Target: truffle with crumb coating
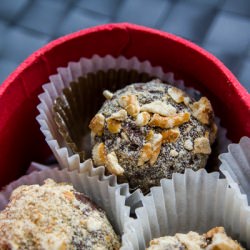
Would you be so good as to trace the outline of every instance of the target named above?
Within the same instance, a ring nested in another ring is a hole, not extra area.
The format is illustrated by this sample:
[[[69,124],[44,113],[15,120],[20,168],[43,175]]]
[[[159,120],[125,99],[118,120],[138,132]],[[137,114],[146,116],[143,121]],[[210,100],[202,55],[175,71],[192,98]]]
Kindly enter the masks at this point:
[[[84,195],[75,191],[72,185],[62,183],[58,184],[48,178],[43,186],[33,185],[28,186],[24,185],[19,187],[13,191],[10,202],[4,210],[0,212],[0,249],[15,249],[19,250],[31,249],[64,250],[68,249],[72,250],[77,249],[119,249],[120,245],[119,239],[106,217],[104,212],[93,203]]]
[[[89,126],[91,130],[93,149],[91,154],[96,166],[104,165],[108,173],[117,174],[119,182],[128,182],[131,188],[141,188],[144,193],[148,192],[150,187],[159,185],[161,178],[170,178],[174,172],[184,172],[185,168],[189,168],[196,170],[205,167],[208,157],[211,152],[211,145],[215,139],[216,133],[216,126],[214,122],[214,115],[212,107],[209,101],[206,97],[202,97],[199,101],[195,101],[180,89],[167,84],[166,85],[156,80],[146,83],[138,83],[130,85],[109,95],[101,108],[91,121]],[[103,94],[107,96],[107,91]]]

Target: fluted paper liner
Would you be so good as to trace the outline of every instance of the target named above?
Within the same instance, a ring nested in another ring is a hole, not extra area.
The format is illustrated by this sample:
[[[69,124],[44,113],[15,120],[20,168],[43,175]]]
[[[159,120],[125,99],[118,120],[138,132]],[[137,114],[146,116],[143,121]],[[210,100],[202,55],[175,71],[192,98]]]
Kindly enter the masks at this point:
[[[72,171],[53,169],[48,169],[26,175],[6,186],[2,192],[0,192],[0,210],[4,209],[8,202],[11,194],[14,189],[21,185],[43,184],[46,179],[50,178],[57,182],[62,182],[71,183],[77,191],[83,193],[88,196],[91,200],[105,211],[108,218],[113,227],[119,235],[122,235],[124,223],[128,220],[130,212],[130,208],[127,206],[125,206],[125,198],[129,193],[129,189],[127,184],[116,185],[116,181],[114,176],[110,176],[109,178],[102,179],[102,175],[91,172],[87,172],[80,174],[76,171]]]
[[[237,183],[242,193],[247,195],[249,205],[250,203],[250,138],[246,137],[242,137],[239,143],[237,144],[230,144],[228,147],[228,152],[220,155],[219,158],[222,163],[220,167],[220,170],[225,176],[228,180],[230,184],[231,185],[235,185],[235,183]]]
[[[89,73],[83,77],[78,78],[78,80],[70,83],[70,87],[63,89],[63,94],[56,99],[53,108],[55,121],[59,129],[59,131],[65,140],[67,147],[71,150],[73,154],[78,153],[82,162],[85,158],[85,152],[87,152],[87,156],[90,156],[91,149],[90,148],[90,138],[88,138],[89,132],[90,131],[88,127],[90,121],[99,109],[105,100],[104,96],[102,95],[102,91],[106,89],[113,91],[119,86],[119,88],[124,86],[130,82],[147,82],[153,79],[147,73],[140,73],[134,70],[117,69],[119,70],[111,69],[105,72],[103,71],[97,71],[95,74]],[[93,100],[93,95],[95,99]]]
[[[216,226],[223,226],[229,236],[246,246],[250,247],[250,208],[247,204],[246,196],[239,193],[237,189],[230,187],[226,179],[219,179],[219,173],[212,173],[208,174],[205,170],[200,170],[195,172],[187,168],[184,174],[174,174],[172,179],[165,179],[161,180],[161,186],[151,188],[151,193],[146,196],[141,196],[142,207],[136,209],[136,215],[138,219],[131,219],[125,225],[122,250],[137,249],[145,249],[151,239],[168,235],[173,235],[176,233],[186,233],[190,231],[195,231],[201,234],[206,232]]]
[[[58,74],[50,77],[51,82],[43,86],[44,93],[39,96],[41,102],[38,107],[40,114],[37,118],[47,142],[62,168],[66,168],[70,170],[78,169],[82,172],[86,171],[84,160],[90,156],[90,143],[88,126],[89,122],[99,109],[104,101],[102,94],[103,90],[107,89],[114,91],[134,82],[146,82],[153,78],[158,78],[183,90],[193,97],[200,97],[200,93],[192,88],[185,87],[182,80],[175,80],[173,73],[164,73],[161,67],[154,67],[147,61],[141,62],[136,58],[127,59],[122,56],[115,58],[111,56],[100,57],[96,55],[89,59],[83,58],[78,62],[70,62],[67,68],[58,68]],[[219,133],[221,136],[219,146],[215,159],[219,153],[223,152],[223,147],[228,144],[228,140],[225,135],[227,131],[219,126]],[[216,165],[213,160],[210,165]]]

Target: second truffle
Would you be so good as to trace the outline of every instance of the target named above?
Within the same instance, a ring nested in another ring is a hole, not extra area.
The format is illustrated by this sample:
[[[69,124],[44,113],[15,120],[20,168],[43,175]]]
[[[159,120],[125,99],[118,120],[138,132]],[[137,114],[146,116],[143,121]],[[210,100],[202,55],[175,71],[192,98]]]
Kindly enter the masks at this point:
[[[50,250],[59,249],[109,249],[111,250],[120,248],[119,238],[115,233],[112,227],[106,217],[105,213],[93,203],[83,194],[76,192],[72,185],[62,183],[58,184],[48,178],[42,186],[37,185],[21,186],[14,190],[11,196],[11,200],[7,207],[0,213],[0,249],[46,249]]]
[[[95,165],[99,166],[104,165],[109,173],[117,175],[119,180],[129,182],[131,188],[136,188],[140,187],[144,192],[148,192],[151,186],[159,185],[161,178],[170,178],[174,172],[184,172],[185,167],[195,170],[205,167],[208,157],[211,152],[211,145],[215,139],[217,129],[213,119],[214,115],[212,107],[208,99],[204,96],[198,101],[193,100],[181,90],[173,86],[161,83],[156,80],[148,83],[139,83],[130,85],[114,93],[105,90],[104,94],[107,99],[100,110],[91,121],[89,126],[91,130],[93,146],[92,155]]]

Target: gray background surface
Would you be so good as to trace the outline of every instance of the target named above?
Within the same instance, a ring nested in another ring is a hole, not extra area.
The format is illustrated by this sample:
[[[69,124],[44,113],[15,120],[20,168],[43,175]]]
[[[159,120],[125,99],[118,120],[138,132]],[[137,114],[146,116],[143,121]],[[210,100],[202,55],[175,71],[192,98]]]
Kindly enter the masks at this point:
[[[28,56],[33,52],[50,41],[60,36],[85,28],[111,22],[130,22],[166,31],[180,36],[192,41],[211,52],[221,60],[238,78],[241,83],[250,91],[250,0],[0,0],[0,83]]]

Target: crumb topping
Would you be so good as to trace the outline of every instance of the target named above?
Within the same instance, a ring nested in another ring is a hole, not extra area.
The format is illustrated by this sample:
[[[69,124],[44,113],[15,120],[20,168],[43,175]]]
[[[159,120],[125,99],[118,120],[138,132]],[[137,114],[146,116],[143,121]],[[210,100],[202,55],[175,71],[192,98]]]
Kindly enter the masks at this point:
[[[12,192],[10,204],[0,213],[0,249],[45,249],[52,250],[56,249],[60,250],[67,249],[96,249],[100,247],[107,249],[119,249],[120,245],[119,240],[107,219],[104,212],[95,206],[88,198],[81,194],[76,192],[72,186],[67,184],[58,184],[48,178],[42,186],[37,185],[25,186],[21,186]],[[107,237],[113,240],[107,241]]]
[[[112,152],[107,155],[107,160],[106,164],[107,168],[108,169],[110,173],[117,175],[122,175],[124,173],[124,169],[122,168],[118,162],[118,159],[115,153],[116,152]]]
[[[131,115],[133,117],[137,116],[140,110],[140,106],[136,95],[128,94],[129,95],[124,95],[120,97],[119,102],[120,106],[126,109],[129,115]]]
[[[190,168],[197,170],[205,166],[208,156],[211,152],[210,145],[216,137],[216,130],[213,120],[213,114],[206,98],[200,99],[197,103],[193,100],[182,91],[172,86],[171,86],[155,80],[145,84],[133,84],[115,92],[111,99],[107,99],[98,113],[104,116],[104,124],[101,131],[101,136],[92,130],[94,146],[98,143],[104,143],[106,154],[115,153],[119,165],[118,169],[123,168],[122,172],[123,180],[129,182],[131,188],[140,188],[144,191],[148,191],[151,186],[159,185],[161,178],[171,178],[173,172],[184,172],[185,168]],[[157,143],[152,138],[157,138]],[[110,173],[106,164],[106,170]],[[207,121],[205,117],[209,118]]]
[[[185,249],[190,250],[198,250],[203,248],[206,247],[206,238],[202,235],[197,234],[199,233],[193,232],[192,231],[187,234],[176,234],[175,236],[181,244],[185,246]]]
[[[168,93],[173,100],[178,103],[184,102],[184,98],[186,97],[186,94],[181,90],[177,88],[173,87],[172,87],[168,89]]]
[[[146,249],[151,250],[184,250],[183,245],[174,237],[162,237],[160,238],[151,240],[150,243],[150,247]]]
[[[95,165],[100,166],[105,164],[107,159],[107,155],[104,143],[98,143],[93,147],[92,152],[92,157]]]
[[[150,113],[146,112],[142,112],[138,114],[136,118],[136,122],[135,120],[136,125],[141,127],[147,125],[150,119],[151,118]]]
[[[92,120],[91,121],[89,127],[93,133],[99,136],[101,136],[103,132],[104,127],[105,117],[100,113],[101,114],[96,114]]]
[[[209,154],[211,153],[211,149],[209,139],[206,137],[199,137],[194,140],[194,153],[197,154],[201,153],[202,154]]]
[[[152,147],[151,143],[147,142],[149,143],[145,143],[142,147],[140,151],[140,155],[139,157],[138,164],[136,165],[141,166],[143,165],[143,164],[151,159],[153,153],[152,148]]]
[[[213,114],[213,110],[210,102],[206,97],[202,97],[199,101],[195,102],[191,105],[190,106],[192,110],[192,115],[196,118],[202,123],[205,124],[209,124],[211,119],[211,117]]]
[[[112,114],[110,118],[118,121],[122,121],[126,120],[127,116],[127,111],[123,109],[119,110],[119,111]]]
[[[173,149],[171,150],[170,151],[170,156],[175,157],[176,157],[180,154],[175,150]]]
[[[154,133],[152,139],[150,141],[152,149],[152,155],[150,159],[150,165],[153,166],[157,159],[161,149],[162,141],[162,135],[159,133]]]
[[[115,134],[120,132],[121,130],[121,122],[118,120],[110,118],[108,118],[106,119],[107,125],[107,127],[110,133]]]
[[[237,241],[232,240],[225,232],[224,227],[218,227],[211,229],[208,233],[201,235],[195,232],[190,232],[186,234],[181,234],[179,233],[174,236],[167,236],[154,239],[150,241],[150,246],[146,249],[151,250],[244,250]]]
[[[143,105],[140,110],[142,111],[146,111],[150,113],[162,115],[160,116],[171,116],[176,114],[176,108],[174,107],[170,104],[166,104],[165,102],[157,100],[150,103],[146,104]]]
[[[192,140],[188,139],[185,141],[184,142],[184,148],[190,151],[191,150],[193,149],[193,144]]]
[[[164,129],[161,133],[162,135],[162,139],[163,143],[171,143],[176,142],[180,135],[180,131],[178,127],[176,128],[165,130]]]
[[[103,95],[107,100],[112,99],[113,95],[113,93],[108,90],[104,90],[103,93]]]
[[[235,241],[229,238],[223,233],[216,233],[212,239],[212,242],[210,246],[207,247],[207,250],[227,249],[232,250],[230,249],[236,250],[240,250],[242,249],[240,245]]]
[[[177,127],[189,121],[190,117],[190,113],[186,112],[185,113],[181,113],[174,115],[166,117],[161,116],[155,113],[149,123],[150,126],[153,127],[159,127],[165,129],[172,128],[177,126]]]

